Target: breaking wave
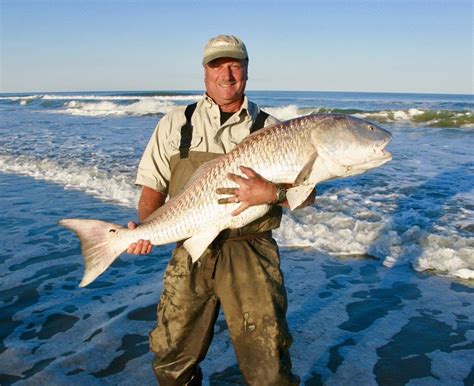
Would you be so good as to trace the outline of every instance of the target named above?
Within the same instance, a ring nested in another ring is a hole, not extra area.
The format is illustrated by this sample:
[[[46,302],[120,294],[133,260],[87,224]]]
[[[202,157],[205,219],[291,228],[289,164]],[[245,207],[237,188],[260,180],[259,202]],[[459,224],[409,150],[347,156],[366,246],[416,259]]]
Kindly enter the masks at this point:
[[[194,94],[164,93],[125,93],[127,94],[111,95],[77,94],[40,94],[30,95],[0,96],[0,104],[12,104],[39,109],[43,109],[49,112],[53,112],[79,116],[103,117],[106,116],[143,116],[164,115],[177,105],[182,104],[191,103],[200,99],[201,95]]]
[[[282,107],[264,107],[265,110],[276,117],[281,120],[291,119],[300,116],[315,113],[335,113],[354,116],[380,123],[388,124],[393,123],[402,123],[413,124],[425,127],[452,128],[474,128],[474,114],[470,111],[427,110],[412,108],[405,110],[394,110],[366,111],[355,109],[346,109],[313,107],[298,108],[295,104]]]
[[[423,127],[452,128],[474,128],[474,118],[472,104],[466,96],[461,96],[460,101],[446,102],[434,100],[413,103],[409,100],[404,101],[374,102],[369,95],[362,94],[352,100],[344,101],[339,100],[340,106],[334,105],[334,96],[330,93],[322,93],[324,97],[315,97],[304,100],[308,106],[299,106],[286,102],[285,98],[275,99],[269,99],[264,92],[254,92],[250,97],[258,103],[268,112],[281,120],[285,120],[313,113],[337,113],[351,115],[384,124],[406,124]],[[178,105],[188,104],[200,99],[203,93],[197,92],[132,92],[130,93],[60,93],[54,94],[8,95],[4,94],[0,96],[0,104],[7,105],[16,105],[58,113],[77,116],[99,117],[148,116],[162,116]],[[380,109],[373,108],[380,105]]]
[[[62,186],[66,189],[70,189],[79,190],[106,201],[111,201],[129,207],[135,207],[138,200],[138,190],[133,184],[134,178],[132,169],[127,172],[122,171],[120,173],[109,170],[100,169],[96,166],[91,166],[85,167],[74,162],[73,160],[66,164],[64,159],[59,160],[49,159],[43,159],[33,156],[20,156],[0,155],[0,172],[29,176],[39,180],[55,183]]]

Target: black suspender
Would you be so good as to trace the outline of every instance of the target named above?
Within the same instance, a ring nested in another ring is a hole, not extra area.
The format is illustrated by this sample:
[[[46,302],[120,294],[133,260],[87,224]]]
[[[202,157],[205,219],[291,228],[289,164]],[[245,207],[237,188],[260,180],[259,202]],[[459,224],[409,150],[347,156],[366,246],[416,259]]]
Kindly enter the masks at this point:
[[[186,123],[182,126],[181,131],[181,138],[179,150],[181,159],[188,158],[192,139],[193,127],[191,123],[191,118],[198,103],[194,103],[187,106],[185,110]]]
[[[181,127],[181,137],[179,150],[180,152],[180,158],[184,159],[189,157],[189,152],[191,144],[193,131],[193,127],[191,123],[191,118],[196,108],[197,103],[193,103],[195,104],[188,105],[185,110],[186,123]],[[250,134],[264,127],[265,120],[270,115],[262,110],[260,110],[253,124],[250,129]]]
[[[251,128],[250,129],[250,133],[252,133],[264,127],[264,124],[269,115],[269,114],[262,110],[260,110]]]

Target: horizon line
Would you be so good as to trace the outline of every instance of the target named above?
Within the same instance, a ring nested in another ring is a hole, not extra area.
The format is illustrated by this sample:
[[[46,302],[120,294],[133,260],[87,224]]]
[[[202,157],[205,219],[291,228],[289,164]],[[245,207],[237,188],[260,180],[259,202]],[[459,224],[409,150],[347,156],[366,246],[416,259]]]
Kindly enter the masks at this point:
[[[339,93],[379,94],[402,94],[425,95],[447,95],[470,96],[474,96],[473,92],[469,93],[449,92],[407,91],[365,91],[343,90],[309,90],[287,89],[247,89],[246,92],[290,92]],[[32,91],[0,91],[0,95],[11,94],[34,94],[57,93],[90,93],[94,92],[105,93],[119,93],[132,92],[137,93],[142,92],[146,93],[159,92],[183,92],[204,93],[205,89],[127,89],[114,89],[108,90],[90,89],[88,90],[54,90]]]

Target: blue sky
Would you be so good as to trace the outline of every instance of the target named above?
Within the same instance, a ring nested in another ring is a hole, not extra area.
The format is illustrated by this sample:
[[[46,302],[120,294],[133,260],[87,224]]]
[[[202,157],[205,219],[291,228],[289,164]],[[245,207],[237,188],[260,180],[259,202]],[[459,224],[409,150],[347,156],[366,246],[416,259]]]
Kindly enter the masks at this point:
[[[473,93],[473,87],[473,8],[471,0],[422,1],[394,0],[273,1],[251,0],[234,1],[84,0],[0,0],[1,8],[1,92],[124,90],[199,90],[203,88],[201,58],[203,45],[211,37],[221,33],[235,34],[244,40],[249,51],[250,63],[248,89],[261,90],[375,91],[390,92]]]

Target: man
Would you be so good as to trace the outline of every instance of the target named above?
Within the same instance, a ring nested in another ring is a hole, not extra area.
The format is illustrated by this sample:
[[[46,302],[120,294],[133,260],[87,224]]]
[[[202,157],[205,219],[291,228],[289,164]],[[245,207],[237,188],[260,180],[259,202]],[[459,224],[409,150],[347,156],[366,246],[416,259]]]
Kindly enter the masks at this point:
[[[250,206],[266,203],[275,204],[267,215],[240,229],[223,231],[195,264],[179,242],[164,276],[164,286],[159,305],[157,327],[150,333],[150,346],[155,355],[153,369],[160,385],[193,385],[201,383],[202,377],[198,364],[203,360],[212,339],[214,326],[220,305],[222,306],[243,376],[248,383],[254,385],[285,385],[298,384],[298,379],[291,372],[291,364],[288,350],[292,340],[286,321],[287,298],[279,265],[278,247],[271,236],[271,230],[280,226],[281,206],[285,204],[284,188],[275,185],[248,168],[242,167],[241,171],[246,177],[230,174],[229,178],[238,184],[239,188],[219,189],[218,193],[225,194],[221,204],[240,202],[240,207],[232,214],[236,215]],[[191,175],[201,164],[229,151],[252,131],[276,121],[247,99],[244,93],[247,81],[248,55],[244,43],[236,36],[220,35],[206,43],[203,60],[206,93],[194,108],[178,107],[160,120],[148,144],[140,163],[136,183],[143,187],[138,207],[138,217],[141,222],[164,203],[167,195],[174,196],[182,189]],[[135,254],[148,254],[152,248],[149,241],[141,240],[129,247],[128,252]],[[311,204],[314,200],[314,193],[304,204]],[[133,228],[137,225],[130,222],[128,227]]]

